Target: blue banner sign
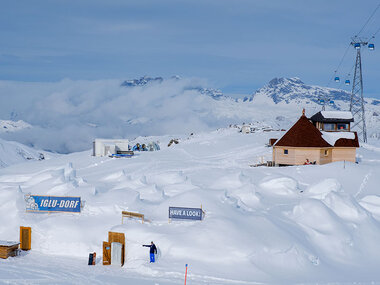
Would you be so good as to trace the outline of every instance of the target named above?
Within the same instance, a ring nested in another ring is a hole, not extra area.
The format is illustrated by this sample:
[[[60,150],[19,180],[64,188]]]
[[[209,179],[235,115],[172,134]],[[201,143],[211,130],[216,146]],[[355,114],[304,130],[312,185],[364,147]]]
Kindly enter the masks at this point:
[[[169,207],[169,218],[172,219],[183,219],[198,220],[202,220],[203,216],[203,210],[200,208],[189,208],[173,207]]]
[[[33,212],[81,212],[81,197],[67,197],[49,196],[29,195],[25,195],[26,207],[26,211]]]

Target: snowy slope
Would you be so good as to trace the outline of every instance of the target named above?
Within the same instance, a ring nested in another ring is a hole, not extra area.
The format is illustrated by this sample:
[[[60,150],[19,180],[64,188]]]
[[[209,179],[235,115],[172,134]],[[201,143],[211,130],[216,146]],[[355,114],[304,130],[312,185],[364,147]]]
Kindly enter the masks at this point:
[[[44,159],[52,156],[46,152],[42,152],[26,146],[16,142],[7,141],[0,139],[0,168],[5,167],[16,164],[22,163],[26,161],[41,160],[42,155]]]
[[[378,191],[380,172],[380,145],[376,139],[358,150],[359,164],[339,162],[321,166],[304,166],[280,168],[248,167],[263,157],[270,157],[271,149],[264,146],[269,138],[281,136],[283,132],[258,132],[245,135],[238,133],[236,127],[181,137],[180,144],[167,147],[169,136],[147,138],[161,141],[161,151],[140,153],[130,159],[95,158],[88,151],[64,155],[45,161],[11,166],[0,170],[0,200],[8,202],[0,204],[0,238],[7,240],[18,240],[18,226],[31,226],[33,230],[32,251],[27,257],[0,261],[0,278],[21,278],[10,274],[17,268],[25,269],[30,279],[39,278],[40,282],[61,282],[73,284],[86,280],[108,280],[108,283],[119,284],[135,277],[141,280],[141,284],[183,284],[184,263],[189,263],[189,284],[246,284],[269,283],[273,284],[359,282],[380,282],[378,271],[380,244],[380,197]],[[24,195],[28,193],[37,194],[80,196],[86,201],[82,214],[37,214],[25,213]],[[122,268],[106,268],[99,264],[92,271],[86,264],[87,253],[95,251],[101,256],[101,246],[109,230],[124,232],[126,236],[126,265]],[[180,221],[168,222],[168,206],[201,207],[207,212],[203,222]],[[143,223],[129,219],[121,226],[121,210],[139,211],[151,222]],[[158,264],[148,264],[148,250],[140,246],[154,240],[159,248]],[[34,270],[33,262],[41,264]]]

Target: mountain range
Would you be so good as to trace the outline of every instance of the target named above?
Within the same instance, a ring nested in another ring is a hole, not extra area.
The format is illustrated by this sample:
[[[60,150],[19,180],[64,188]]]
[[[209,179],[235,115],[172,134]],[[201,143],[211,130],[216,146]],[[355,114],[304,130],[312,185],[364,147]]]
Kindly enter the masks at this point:
[[[236,99],[229,96],[218,89],[210,88],[203,80],[174,76],[169,78],[145,76],[141,78],[123,81],[115,80],[83,81],[64,80],[56,83],[25,83],[0,81],[0,93],[9,95],[10,100],[4,102],[0,108],[1,128],[0,137],[9,140],[13,140],[35,147],[55,152],[66,153],[89,149],[94,138],[100,137],[111,138],[127,138],[132,139],[137,136],[186,134],[203,131],[207,131],[233,124],[250,123],[264,125],[275,128],[289,128],[301,114],[302,108],[306,109],[308,117],[321,110],[321,98],[326,101],[326,110],[349,110],[350,92],[346,90],[309,85],[296,78],[274,78],[267,84],[250,95]],[[380,138],[380,99],[365,98],[367,133],[370,138]]]

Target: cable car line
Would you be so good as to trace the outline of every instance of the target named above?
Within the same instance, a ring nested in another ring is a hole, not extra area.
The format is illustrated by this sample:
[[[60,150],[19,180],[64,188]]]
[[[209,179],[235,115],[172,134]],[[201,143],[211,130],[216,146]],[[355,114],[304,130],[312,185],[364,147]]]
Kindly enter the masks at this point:
[[[364,29],[367,25],[371,19],[375,14],[379,8],[380,6],[380,1],[379,3],[375,9],[372,13],[370,17],[367,20],[359,32],[359,33],[356,34],[355,37],[359,36],[360,34]]]

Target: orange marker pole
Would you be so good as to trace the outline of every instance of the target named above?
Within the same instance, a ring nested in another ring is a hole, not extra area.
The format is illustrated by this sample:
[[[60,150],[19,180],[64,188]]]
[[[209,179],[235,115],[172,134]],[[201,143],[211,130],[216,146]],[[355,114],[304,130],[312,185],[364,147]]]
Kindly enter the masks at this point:
[[[185,278],[185,282],[184,285],[186,285],[187,275],[188,264],[186,264]]]

